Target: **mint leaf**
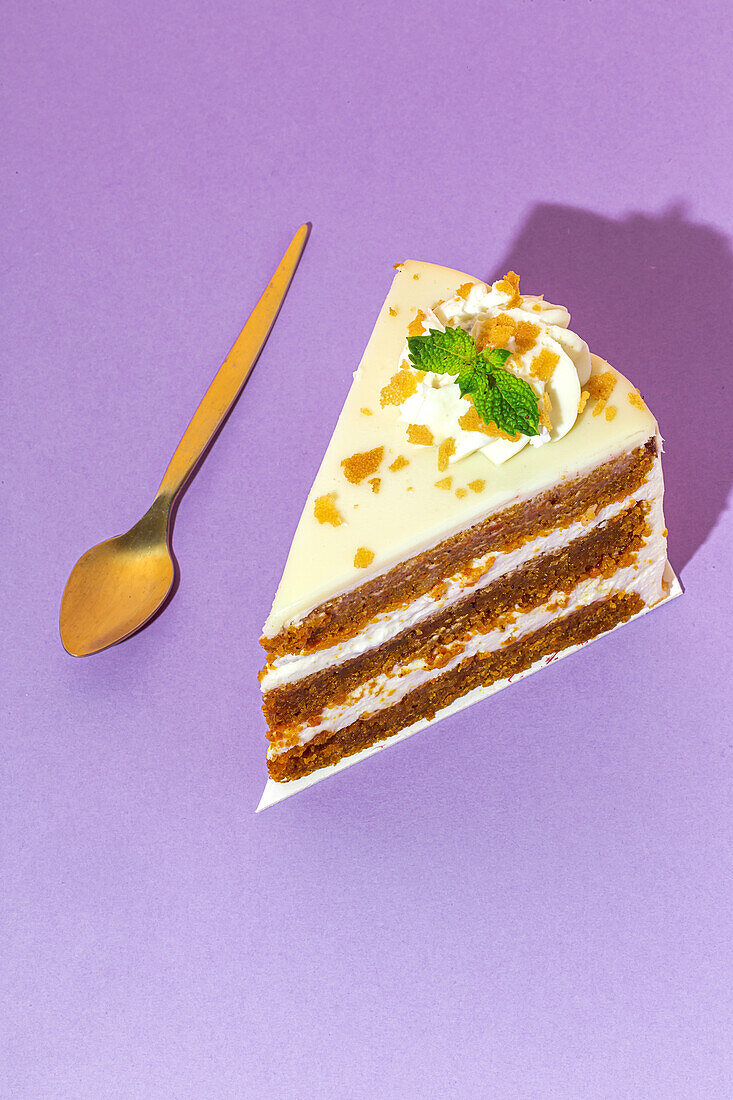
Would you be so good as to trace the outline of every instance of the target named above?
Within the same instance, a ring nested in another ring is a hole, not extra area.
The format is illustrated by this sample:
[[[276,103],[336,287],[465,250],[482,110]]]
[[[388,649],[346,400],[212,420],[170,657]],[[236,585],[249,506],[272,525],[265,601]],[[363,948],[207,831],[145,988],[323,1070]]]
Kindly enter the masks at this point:
[[[510,350],[499,348],[487,349],[479,353],[474,339],[462,328],[449,328],[444,331],[430,329],[428,334],[408,337],[408,352],[412,367],[427,372],[455,375],[462,396],[471,395],[478,414],[486,424],[493,423],[501,430],[511,436],[519,434],[534,436],[539,435],[539,415],[538,398],[528,382],[503,367],[511,354]]]
[[[477,357],[477,350],[475,342],[469,334],[460,328],[447,328],[444,332],[430,328],[428,335],[407,337],[410,362],[417,369],[438,374],[448,373],[459,374],[471,368]]]
[[[491,370],[498,368],[503,368],[506,361],[512,353],[509,350],[500,348],[495,348],[491,349],[485,349],[481,354],[482,361],[486,363]]]
[[[472,400],[479,415],[486,424],[492,423],[511,434],[510,429],[504,426],[504,421],[501,394],[491,380],[485,377],[477,389],[472,393]]]
[[[464,397],[474,392],[480,384],[483,374],[478,364],[474,364],[461,370],[456,379],[458,385],[462,396]]]
[[[497,426],[511,433],[518,431],[527,436],[535,436],[539,434],[539,416],[538,399],[531,386],[522,378],[502,368],[497,368],[492,371],[491,377],[494,383],[495,391],[500,395],[501,405],[497,405],[494,397],[495,406],[503,422],[494,418]]]

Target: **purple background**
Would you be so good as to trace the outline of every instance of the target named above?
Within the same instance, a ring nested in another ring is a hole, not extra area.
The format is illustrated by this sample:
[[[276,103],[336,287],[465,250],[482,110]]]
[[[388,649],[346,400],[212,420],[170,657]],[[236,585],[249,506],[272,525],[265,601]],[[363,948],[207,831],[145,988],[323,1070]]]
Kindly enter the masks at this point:
[[[36,3],[5,3],[11,26],[1,38],[4,110],[2,368],[5,451],[2,485],[3,675],[2,930],[2,1096],[80,1098],[724,1097],[731,1094],[731,869],[730,488],[733,297],[729,5],[640,2],[432,3]],[[642,388],[666,435],[670,556],[686,587],[685,597],[525,683],[259,816],[252,814],[265,778],[257,641],[304,498],[397,259],[428,259],[491,277],[514,265],[529,289],[569,305],[577,329]],[[182,430],[299,222],[311,219],[314,232],[279,321],[247,390],[181,505],[174,539],[183,581],[166,614],[127,644],[82,662],[65,656],[56,634],[59,599],[69,568],[88,545],[128,527],[147,506]]]

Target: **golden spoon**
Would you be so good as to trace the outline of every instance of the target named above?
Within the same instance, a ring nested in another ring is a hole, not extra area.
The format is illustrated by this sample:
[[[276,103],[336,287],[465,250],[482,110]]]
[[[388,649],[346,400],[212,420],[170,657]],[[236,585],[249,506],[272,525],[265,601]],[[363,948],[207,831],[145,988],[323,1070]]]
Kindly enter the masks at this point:
[[[84,554],[74,566],[63,593],[60,612],[60,634],[65,649],[75,657],[93,654],[123,640],[143,626],[164,604],[173,586],[175,567],[171,551],[171,520],[172,506],[236,400],[270,332],[295,271],[308,236],[309,223],[298,229],[274,274],[230,352],[209,387],[175,451],[151,508],[127,533],[98,544]]]

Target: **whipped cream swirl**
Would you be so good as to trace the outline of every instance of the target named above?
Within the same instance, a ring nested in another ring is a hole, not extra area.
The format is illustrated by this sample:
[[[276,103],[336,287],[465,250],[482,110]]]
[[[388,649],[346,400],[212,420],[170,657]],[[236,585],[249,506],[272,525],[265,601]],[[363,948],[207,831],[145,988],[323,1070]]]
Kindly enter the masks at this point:
[[[484,432],[467,430],[458,423],[472,407],[468,399],[462,397],[453,375],[427,373],[417,384],[417,389],[400,407],[399,418],[407,424],[423,425],[429,429],[436,445],[451,437],[456,447],[449,461],[453,463],[479,450],[495,464],[502,464],[528,445],[541,446],[559,439],[570,431],[577,417],[582,387],[591,375],[590,353],[586,342],[568,328],[571,316],[564,307],[545,302],[541,297],[515,294],[503,279],[489,286],[480,282],[462,287],[456,296],[418,314],[424,334],[431,329],[444,330],[446,326],[461,327],[476,338],[486,323],[502,315],[516,323],[529,322],[539,330],[531,347],[526,349],[511,336],[501,344],[513,353],[506,366],[532,386],[547,414],[539,435],[532,437],[521,435],[515,440],[500,437],[488,439]],[[544,349],[558,360],[547,380],[533,373],[533,364]],[[410,366],[406,343],[399,364]]]

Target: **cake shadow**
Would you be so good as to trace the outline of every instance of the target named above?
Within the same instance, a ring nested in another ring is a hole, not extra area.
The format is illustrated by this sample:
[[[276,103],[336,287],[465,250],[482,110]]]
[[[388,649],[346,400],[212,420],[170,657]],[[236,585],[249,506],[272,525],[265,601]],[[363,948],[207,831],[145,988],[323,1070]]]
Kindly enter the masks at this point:
[[[525,292],[544,292],[547,299],[567,305],[572,314],[571,327],[585,338],[593,351],[609,361],[638,387],[657,418],[664,441],[665,511],[669,534],[669,556],[674,567],[681,571],[708,537],[727,503],[732,477],[733,421],[725,403],[726,354],[733,344],[733,255],[727,238],[714,228],[692,221],[681,203],[657,215],[634,212],[618,220],[583,210],[552,204],[534,206],[492,279],[512,268],[520,273]]]

